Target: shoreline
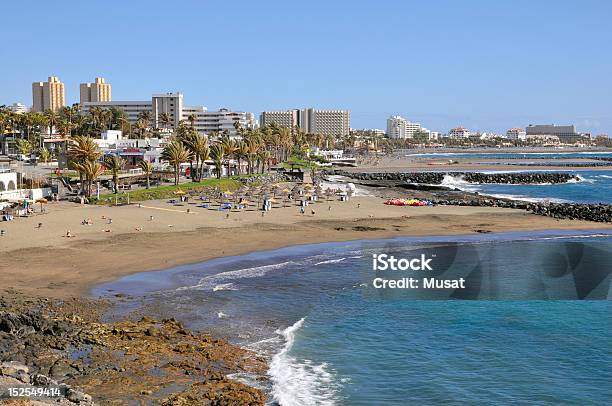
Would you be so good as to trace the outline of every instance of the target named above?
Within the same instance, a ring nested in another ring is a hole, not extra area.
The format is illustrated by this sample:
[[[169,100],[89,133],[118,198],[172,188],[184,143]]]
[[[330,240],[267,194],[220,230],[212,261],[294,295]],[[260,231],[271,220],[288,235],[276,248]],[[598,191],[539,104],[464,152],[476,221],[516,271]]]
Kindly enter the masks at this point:
[[[612,225],[578,220],[561,220],[527,213],[523,210],[488,207],[443,206],[410,208],[384,206],[380,197],[356,197],[347,203],[335,202],[315,204],[317,215],[300,215],[296,207],[277,208],[267,217],[261,217],[259,211],[232,213],[229,219],[217,211],[204,210],[187,215],[183,209],[169,209],[164,202],[149,202],[146,208],[135,205],[114,207],[49,205],[47,214],[11,222],[3,239],[2,253],[10,260],[0,265],[0,285],[13,288],[29,294],[55,297],[88,296],[92,287],[126,275],[146,271],[155,271],[216,258],[301,244],[387,238],[401,236],[473,234],[479,232],[491,232],[584,229],[612,229]],[[79,218],[94,218],[94,226],[79,226]],[[97,224],[102,216],[114,218],[112,225]],[[69,226],[77,237],[70,239],[61,237]],[[43,229],[37,230],[35,224],[44,218]],[[154,225],[148,222],[149,215],[155,215]],[[111,234],[102,231],[111,228]],[[66,227],[65,221],[73,222]]]

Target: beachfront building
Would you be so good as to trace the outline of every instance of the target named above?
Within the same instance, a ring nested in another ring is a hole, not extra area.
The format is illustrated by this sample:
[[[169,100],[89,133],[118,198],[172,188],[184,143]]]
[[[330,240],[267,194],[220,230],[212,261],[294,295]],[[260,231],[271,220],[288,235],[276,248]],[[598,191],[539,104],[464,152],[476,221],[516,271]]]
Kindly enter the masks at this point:
[[[109,108],[113,107],[125,111],[131,124],[136,123],[141,113],[146,112],[150,113],[152,127],[157,128],[177,129],[181,121],[191,124],[203,135],[215,131],[221,132],[226,130],[233,136],[237,134],[235,125],[236,121],[240,128],[255,128],[257,124],[254,116],[251,112],[234,111],[224,108],[217,111],[210,111],[204,106],[185,106],[182,93],[177,93],[153,94],[150,101],[112,101],[86,102],[82,104],[81,108],[84,113],[88,113],[92,107]],[[164,118],[169,118],[169,122],[165,122]]]
[[[512,128],[508,130],[507,129],[506,136],[509,140],[518,141],[525,141],[526,139],[526,132],[524,129],[518,128]]]
[[[112,89],[111,84],[105,82],[105,79],[101,77],[96,77],[93,83],[80,83],[80,101],[81,105],[86,102],[108,102],[112,100]]]
[[[453,138],[468,138],[471,136],[471,132],[467,129],[462,127],[457,127],[451,129],[448,134],[448,137]]]
[[[32,98],[33,102],[32,107],[32,111],[37,112],[44,112],[48,110],[57,111],[65,106],[65,93],[64,84],[55,76],[49,76],[47,82],[36,82],[32,83]]]
[[[14,103],[8,106],[7,105],[8,110],[14,113],[19,114],[23,113],[28,112],[28,107],[25,105],[21,103]]]
[[[297,127],[302,131],[306,133],[327,135],[340,136],[347,136],[350,132],[350,112],[346,110],[323,110],[311,108],[304,109],[294,109],[286,111],[265,111],[260,114],[260,123],[262,126],[274,124],[280,127],[289,128]]]
[[[237,136],[236,126],[241,129],[251,129],[256,128],[257,124],[254,114],[249,112],[236,111],[232,111],[226,108],[222,108],[217,111],[208,111],[206,107],[200,106],[197,107],[189,106],[183,108],[182,119],[188,123],[193,120],[194,127],[200,133],[211,134],[209,133],[216,132],[220,133],[226,131],[232,136]]]
[[[534,125],[530,124],[530,125],[526,127],[526,138],[542,138],[548,136],[557,137],[560,142],[567,142],[571,143],[577,141],[575,140],[581,136],[576,131],[574,125],[570,125],[560,126],[552,124],[550,125]]]
[[[265,111],[260,114],[260,125],[262,126],[275,125],[279,127],[286,128],[293,128],[298,126],[298,110],[294,110],[282,111]]]
[[[387,119],[387,137],[394,139],[412,139],[415,133],[422,130],[421,124],[409,121],[398,115],[399,116],[392,116]]]

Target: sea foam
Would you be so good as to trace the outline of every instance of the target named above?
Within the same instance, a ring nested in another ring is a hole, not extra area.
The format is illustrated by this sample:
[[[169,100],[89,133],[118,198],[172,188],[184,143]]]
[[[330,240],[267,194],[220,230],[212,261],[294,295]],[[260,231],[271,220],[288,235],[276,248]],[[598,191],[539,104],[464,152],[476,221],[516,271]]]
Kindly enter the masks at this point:
[[[299,360],[289,354],[296,340],[296,334],[303,326],[306,319],[302,318],[294,324],[281,331],[276,332],[284,337],[285,344],[283,348],[272,357],[268,371],[273,385],[272,390],[272,396],[274,401],[281,405],[286,406],[318,405],[327,406],[336,404],[336,394],[338,386],[333,373],[329,371],[328,365],[324,363],[317,365],[308,360]]]

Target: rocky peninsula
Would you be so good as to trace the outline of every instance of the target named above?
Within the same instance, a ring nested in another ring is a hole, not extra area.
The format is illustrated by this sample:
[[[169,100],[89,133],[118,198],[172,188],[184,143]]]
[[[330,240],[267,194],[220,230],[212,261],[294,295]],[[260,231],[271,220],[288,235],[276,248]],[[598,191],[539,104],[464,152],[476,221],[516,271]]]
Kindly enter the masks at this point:
[[[0,300],[0,381],[5,385],[29,385],[34,386],[59,385],[64,395],[51,401],[55,404],[93,405],[93,399],[100,404],[139,404],[146,400],[147,404],[178,405],[264,405],[266,398],[262,391],[228,378],[230,373],[245,373],[255,376],[265,376],[266,362],[248,351],[206,334],[190,331],[174,319],[156,320],[145,316],[136,320],[111,323],[100,323],[100,310],[107,308],[108,304],[87,299],[56,300],[26,297],[13,291],[4,291]]]

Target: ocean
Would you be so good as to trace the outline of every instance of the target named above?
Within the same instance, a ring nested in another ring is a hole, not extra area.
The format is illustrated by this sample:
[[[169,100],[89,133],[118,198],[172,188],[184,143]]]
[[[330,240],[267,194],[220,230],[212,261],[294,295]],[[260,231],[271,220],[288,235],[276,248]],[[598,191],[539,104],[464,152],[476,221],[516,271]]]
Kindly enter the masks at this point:
[[[269,383],[262,388],[270,394],[270,405],[473,405],[477,404],[592,405],[610,404],[612,371],[610,310],[612,258],[612,232],[553,231],[436,237],[416,237],[304,245],[213,260],[163,271],[134,274],[95,288],[93,296],[112,297],[119,293],[130,295],[131,299],[118,301],[114,311],[121,313],[152,304],[162,316],[174,316],[193,328],[211,331],[269,358]],[[432,257],[436,276],[461,275],[475,288],[460,301],[455,291],[426,292],[420,289],[400,295],[372,289],[371,255],[382,252],[403,256],[427,255]],[[248,376],[237,375],[233,377],[254,385],[262,385]]]
[[[516,200],[586,203],[599,203],[612,204],[612,171],[606,170],[571,170],[566,172],[577,175],[580,180],[559,184],[533,184],[529,185],[515,184],[482,184],[465,182],[461,177],[448,176],[443,180],[442,185],[501,198],[507,198]],[[486,173],[529,172],[527,171],[480,171]]]
[[[500,165],[500,170],[483,170],[478,172],[489,173],[536,172],[551,172],[555,171],[575,174],[579,176],[579,181],[562,184],[546,184],[524,185],[500,184],[478,184],[466,182],[460,177],[453,177],[449,176],[444,179],[443,185],[467,191],[477,192],[495,197],[512,199],[517,200],[584,203],[611,203],[612,189],[612,171],[606,170],[588,170],[576,169],[568,170],[557,166],[531,171],[513,170],[511,165]],[[447,153],[439,152],[406,154],[411,158],[427,158],[454,159],[452,158],[474,159],[474,163],[489,164],[495,164],[495,159],[511,159],[513,164],[534,164],[538,162],[548,162],[554,164],[560,159],[611,158],[612,152],[603,151],[565,152],[554,151],[556,152],[526,152],[522,153],[502,152],[451,152]]]

